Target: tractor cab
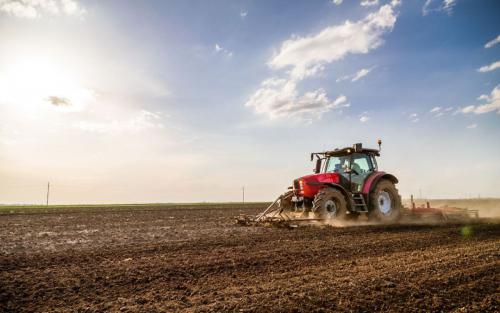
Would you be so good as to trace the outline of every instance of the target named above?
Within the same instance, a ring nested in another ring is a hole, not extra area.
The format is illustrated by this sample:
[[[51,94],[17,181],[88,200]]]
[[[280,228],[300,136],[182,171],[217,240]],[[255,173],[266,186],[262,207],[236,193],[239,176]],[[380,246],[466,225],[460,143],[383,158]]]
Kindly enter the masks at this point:
[[[335,173],[339,174],[339,181],[342,186],[351,192],[361,192],[364,183],[367,177],[378,170],[376,159],[379,154],[380,150],[370,149],[363,149],[361,144],[355,144],[351,149],[351,147],[318,153],[312,153],[311,158],[317,157],[315,170],[315,174],[328,173]]]

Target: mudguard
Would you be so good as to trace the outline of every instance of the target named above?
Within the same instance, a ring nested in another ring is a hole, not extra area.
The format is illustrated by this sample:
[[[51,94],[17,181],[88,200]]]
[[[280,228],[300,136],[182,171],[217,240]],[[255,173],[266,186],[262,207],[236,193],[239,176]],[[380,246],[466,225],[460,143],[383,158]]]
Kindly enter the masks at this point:
[[[346,190],[342,185],[336,183],[320,182],[309,182],[308,185],[317,186],[329,187],[334,188],[338,190],[343,194],[347,201],[346,201],[348,205],[348,211],[352,211],[353,206],[353,202],[352,198],[351,193]]]
[[[395,184],[397,184],[398,180],[394,175],[386,173],[382,171],[377,171],[368,176],[364,183],[362,191],[363,194],[368,198],[369,194],[380,180],[383,179],[387,179],[391,181]]]

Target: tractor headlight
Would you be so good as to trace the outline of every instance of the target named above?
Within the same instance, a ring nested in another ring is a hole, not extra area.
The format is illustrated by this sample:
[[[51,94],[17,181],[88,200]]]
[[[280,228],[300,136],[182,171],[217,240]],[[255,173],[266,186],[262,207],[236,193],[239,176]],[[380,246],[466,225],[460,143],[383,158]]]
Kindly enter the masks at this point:
[[[299,180],[299,189],[301,189],[302,190],[304,186],[304,181],[303,180]]]

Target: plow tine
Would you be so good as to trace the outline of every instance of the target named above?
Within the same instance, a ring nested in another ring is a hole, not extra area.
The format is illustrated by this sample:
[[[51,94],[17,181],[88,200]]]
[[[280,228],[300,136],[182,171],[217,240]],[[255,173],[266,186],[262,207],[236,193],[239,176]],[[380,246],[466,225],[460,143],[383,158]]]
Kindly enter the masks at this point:
[[[273,212],[274,211],[272,210],[276,203],[280,200],[281,196],[279,197],[261,213],[258,216],[257,214],[256,221],[257,221],[261,220],[263,217]],[[274,209],[275,212],[277,210],[275,209]]]

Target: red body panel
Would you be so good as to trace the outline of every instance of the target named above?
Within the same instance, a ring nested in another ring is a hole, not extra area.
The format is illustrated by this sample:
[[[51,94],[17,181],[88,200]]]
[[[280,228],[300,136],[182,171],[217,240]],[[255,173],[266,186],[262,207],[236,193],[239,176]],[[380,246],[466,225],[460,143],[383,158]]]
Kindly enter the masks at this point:
[[[299,183],[298,195],[307,198],[314,198],[315,194],[324,186],[320,183],[332,183],[339,184],[340,182],[339,173],[321,173],[319,174],[315,174],[304,176],[298,179]],[[368,195],[374,183],[382,176],[386,174],[385,172],[381,171],[376,171],[367,177],[363,185],[362,192],[363,194]]]
[[[322,173],[318,174],[315,174],[304,176],[298,179],[300,187],[298,191],[299,195],[308,198],[313,198],[319,190],[324,187],[320,183],[333,183],[338,184],[340,180],[338,173]]]
[[[365,181],[362,189],[362,193],[366,195],[368,195],[369,192],[372,187],[373,184],[377,179],[386,174],[385,172],[381,171],[376,171],[367,177]]]

